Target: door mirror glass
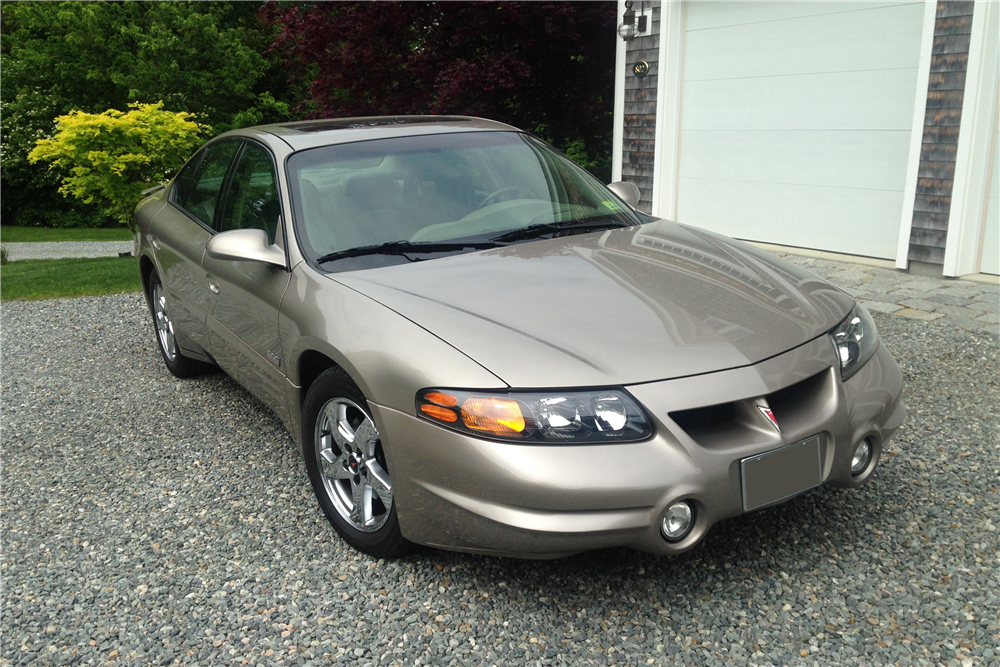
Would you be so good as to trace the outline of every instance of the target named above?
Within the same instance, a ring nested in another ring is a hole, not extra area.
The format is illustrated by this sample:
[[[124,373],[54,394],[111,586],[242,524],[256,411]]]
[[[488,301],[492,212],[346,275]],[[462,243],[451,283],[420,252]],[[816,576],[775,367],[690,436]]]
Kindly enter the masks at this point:
[[[262,262],[283,268],[287,268],[283,251],[269,243],[266,232],[260,229],[236,229],[214,235],[207,244],[207,254],[216,259],[252,261]]]
[[[638,206],[640,198],[640,189],[633,183],[618,181],[608,185],[609,189],[634,209]]]

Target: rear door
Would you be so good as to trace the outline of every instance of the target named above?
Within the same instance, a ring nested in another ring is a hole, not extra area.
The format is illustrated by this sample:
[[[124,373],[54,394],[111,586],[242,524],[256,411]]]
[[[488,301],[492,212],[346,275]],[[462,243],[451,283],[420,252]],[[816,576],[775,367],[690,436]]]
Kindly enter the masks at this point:
[[[183,351],[199,353],[204,347],[207,335],[206,322],[208,288],[201,269],[201,262],[209,239],[214,232],[215,216],[226,176],[240,145],[237,140],[212,143],[190,160],[175,180],[168,198],[168,203],[151,222],[152,244],[160,277],[165,289],[179,345]]]
[[[278,325],[279,304],[290,279],[290,272],[283,268],[261,262],[211,258],[206,252],[202,262],[203,276],[210,289],[207,311],[213,357],[227,372],[284,418],[283,389],[285,379]],[[267,235],[270,243],[283,249],[284,240],[276,166],[272,154],[262,145],[249,140],[244,143],[230,178],[221,216],[217,220],[217,229],[222,232],[240,229],[262,229]]]

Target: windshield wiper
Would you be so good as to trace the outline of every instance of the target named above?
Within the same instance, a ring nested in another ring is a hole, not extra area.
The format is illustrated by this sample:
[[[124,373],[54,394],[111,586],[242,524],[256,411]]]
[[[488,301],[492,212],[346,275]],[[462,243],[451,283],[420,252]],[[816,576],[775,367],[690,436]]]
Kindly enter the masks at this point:
[[[398,241],[359,247],[333,252],[317,258],[316,263],[324,263],[341,259],[371,255],[401,255],[427,253],[452,252],[467,249],[479,250],[493,248],[500,244],[492,240],[487,241],[469,242],[420,242]]]
[[[523,240],[575,229],[602,229],[629,226],[612,216],[603,216],[586,221],[571,221],[559,223],[541,223],[508,232],[483,241],[417,242],[397,241],[336,251],[319,257],[316,263],[324,263],[341,259],[371,255],[402,255],[428,253],[453,252],[466,249],[477,250],[493,248],[504,245],[509,241]]]
[[[534,238],[569,230],[586,229],[594,230],[630,226],[611,216],[603,216],[586,221],[571,221],[559,223],[544,223],[534,224],[527,227],[510,231],[491,238],[490,241],[501,243]]]

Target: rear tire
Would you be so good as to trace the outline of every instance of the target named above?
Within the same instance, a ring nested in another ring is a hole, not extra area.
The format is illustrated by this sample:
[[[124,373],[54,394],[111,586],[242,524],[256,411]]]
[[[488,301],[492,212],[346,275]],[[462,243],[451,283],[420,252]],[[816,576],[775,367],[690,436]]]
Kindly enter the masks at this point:
[[[150,274],[148,282],[148,300],[159,350],[167,368],[174,376],[182,378],[190,377],[204,372],[211,367],[204,362],[184,356],[177,345],[174,329],[174,324],[170,317],[170,313],[164,288],[155,268]]]
[[[303,407],[303,454],[310,480],[320,506],[335,529],[345,541],[356,549],[377,558],[392,558],[410,551],[414,546],[401,535],[387,466],[378,432],[365,397],[352,380],[340,368],[331,368],[320,375],[309,388]]]

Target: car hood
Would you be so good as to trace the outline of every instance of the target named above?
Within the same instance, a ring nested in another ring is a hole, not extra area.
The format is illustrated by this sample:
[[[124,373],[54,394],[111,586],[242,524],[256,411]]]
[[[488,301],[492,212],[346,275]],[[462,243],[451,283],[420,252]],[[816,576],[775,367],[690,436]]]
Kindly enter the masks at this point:
[[[536,241],[432,260],[329,275],[335,280],[366,295],[435,334],[515,388],[622,385],[701,374],[753,364],[800,345],[829,330],[849,313],[853,299],[812,273],[747,244],[678,223],[660,220],[640,226]]]

